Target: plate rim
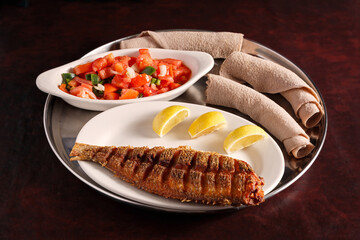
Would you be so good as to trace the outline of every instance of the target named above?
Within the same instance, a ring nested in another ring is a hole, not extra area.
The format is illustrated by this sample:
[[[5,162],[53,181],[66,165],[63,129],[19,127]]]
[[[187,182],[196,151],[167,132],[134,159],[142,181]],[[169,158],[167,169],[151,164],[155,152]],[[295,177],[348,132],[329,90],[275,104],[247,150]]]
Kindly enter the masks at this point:
[[[191,114],[193,111],[200,112],[216,111],[223,112],[226,118],[228,116],[231,121],[238,120],[237,119],[241,120],[241,125],[246,124],[250,124],[257,125],[244,118],[233,113],[222,110],[209,106],[196,104],[192,103],[173,101],[158,101],[145,104],[150,105],[155,104],[159,108],[163,109],[169,106],[177,105],[181,105],[187,107],[191,110]],[[124,112],[130,108],[135,109],[140,106],[144,106],[144,103],[133,103],[115,107],[108,110],[100,113],[88,120],[82,127],[76,138],[76,142],[86,143],[86,141],[77,139],[84,138],[89,130],[89,125],[94,125],[94,122],[102,121],[106,116],[110,115],[112,120],[114,116]],[[270,183],[271,185],[265,196],[271,192],[279,183],[281,179],[284,174],[285,168],[285,160],[282,152],[280,147],[276,141],[272,136],[269,136],[271,140],[271,145],[274,145],[274,151],[282,156],[276,160],[279,167],[274,178],[274,181]],[[79,165],[88,176],[98,184],[113,193],[122,197],[127,198],[134,200],[133,198],[125,196],[123,194],[114,192],[114,190],[110,190],[109,188],[117,186],[110,186],[105,183],[94,180],[99,177],[89,174],[92,170],[91,168],[89,173],[89,167],[93,165],[86,161],[79,161]],[[256,173],[260,176],[266,178],[264,174]],[[231,131],[233,129],[227,129],[227,132]],[[155,114],[155,110],[151,111]],[[188,145],[192,147],[190,142]],[[225,155],[225,153],[221,153],[219,154]],[[152,203],[148,205],[154,206]],[[95,167],[99,170],[101,168]],[[238,159],[242,160],[241,158],[237,158]],[[197,150],[195,147],[193,149]],[[234,156],[229,156],[235,158]],[[265,178],[265,183],[267,181]]]

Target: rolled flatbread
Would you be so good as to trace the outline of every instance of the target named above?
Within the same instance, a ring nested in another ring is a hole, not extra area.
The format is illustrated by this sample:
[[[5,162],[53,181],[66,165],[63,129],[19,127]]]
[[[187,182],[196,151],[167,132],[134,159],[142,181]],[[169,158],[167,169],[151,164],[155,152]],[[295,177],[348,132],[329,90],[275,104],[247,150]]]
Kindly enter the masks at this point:
[[[316,126],[322,118],[324,114],[323,106],[322,108],[319,98],[315,91],[309,86],[297,75],[288,69],[273,62],[256,57],[240,52],[234,52],[222,63],[219,74],[227,78],[235,80],[244,81],[251,85],[254,89],[260,92],[269,93],[273,94],[278,93],[282,95],[291,105],[296,116],[300,118],[305,127],[310,128]]]
[[[249,87],[218,75],[208,74],[208,77],[206,93],[206,102],[209,104],[224,106],[238,109],[241,112],[249,116],[264,127],[279,140],[283,143],[288,154],[292,155],[296,158],[302,158],[308,155],[313,150],[314,146],[310,141],[309,137],[296,121],[281,107],[276,103],[264,95]]]
[[[207,52],[215,58],[225,58],[235,51],[240,51],[242,46],[243,38],[243,34],[239,33],[225,32],[213,32],[191,31],[175,31],[163,32],[143,31],[136,38],[120,41],[120,49],[131,48],[159,48],[180,50],[199,51]]]

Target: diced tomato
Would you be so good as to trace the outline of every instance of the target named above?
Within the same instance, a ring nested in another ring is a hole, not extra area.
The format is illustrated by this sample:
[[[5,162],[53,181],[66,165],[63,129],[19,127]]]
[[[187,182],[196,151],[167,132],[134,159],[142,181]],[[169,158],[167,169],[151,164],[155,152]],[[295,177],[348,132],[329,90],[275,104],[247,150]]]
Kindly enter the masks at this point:
[[[125,71],[127,67],[132,66],[128,64],[130,63],[128,62],[132,59],[131,58],[127,56],[119,56],[114,58],[116,59],[112,65],[112,69],[121,74]]]
[[[124,73],[122,72],[126,69],[126,65],[125,67],[124,64],[120,62],[114,62],[111,68],[115,71],[119,73]]]
[[[79,86],[70,90],[70,94],[77,96],[80,92],[80,90],[84,87]]]
[[[92,92],[91,87],[90,90],[88,86],[85,86],[88,84],[81,84],[81,85],[74,88],[70,90],[70,94],[80,97],[85,98],[92,99],[96,99],[96,95]]]
[[[119,93],[115,92],[109,92],[111,93],[106,93],[108,94],[104,95],[104,99],[109,100],[118,100],[120,96]]]
[[[170,65],[169,68],[169,75],[173,78],[174,78],[174,74],[173,70],[174,66],[172,65]]]
[[[141,87],[131,88],[132,89],[133,89],[139,92],[139,93],[143,93],[144,91],[144,86],[139,86]]]
[[[107,66],[111,66],[115,60],[115,58],[113,54],[114,53],[111,53],[109,54],[104,57],[107,63]]]
[[[80,85],[76,80],[72,79],[72,80],[68,82],[68,85],[72,88],[77,86]]]
[[[182,65],[182,61],[180,60],[178,60],[170,58],[165,58],[167,59],[161,59],[161,62],[163,62],[174,65],[174,66],[179,67]]]
[[[105,83],[107,84],[104,84],[105,89],[104,92],[104,98],[107,94],[112,93],[118,91],[119,89],[113,85],[109,83]]]
[[[184,66],[181,66],[173,70],[174,74],[174,78],[176,82],[186,83],[185,82],[190,78],[191,74],[191,70],[188,68]],[[184,75],[185,77],[185,78],[183,77]]]
[[[131,59],[131,57],[127,56],[117,56],[116,58],[115,56],[115,61],[124,63],[128,64],[128,63]]]
[[[169,86],[171,90],[172,90],[181,86],[181,84],[177,83],[170,83]]]
[[[149,55],[150,57],[150,53],[149,49],[139,49],[139,52],[142,56],[142,54],[145,55]]]
[[[121,97],[120,95],[119,99],[133,99],[138,97],[139,96],[139,92],[137,90],[131,89],[123,89],[121,93]]]
[[[122,64],[122,68],[125,69],[128,67],[129,67],[129,61],[132,59],[128,56],[117,56],[119,57],[115,57],[115,62],[114,60],[113,67],[114,65],[114,64],[118,63]],[[119,64],[118,66],[120,66]]]
[[[98,71],[98,76],[99,74],[100,79],[106,79],[111,77],[115,75],[112,70],[111,67],[108,67],[104,68],[102,70]]]
[[[177,77],[177,82],[183,84],[185,83],[190,79],[186,76],[184,75],[182,76],[178,78]]]
[[[107,66],[107,62],[105,58],[100,58],[96,59],[94,62],[93,60],[92,66],[92,70],[96,72],[99,71]]]
[[[159,89],[168,87],[171,82],[167,81],[161,81],[159,87]]]
[[[167,76],[160,76],[158,77],[161,81],[162,82],[166,81],[172,83],[170,82],[174,82],[174,79],[169,75],[165,75]]]
[[[123,75],[116,74],[110,83],[116,87],[121,88],[121,89],[128,88],[131,81],[131,79],[127,77],[121,76]]]
[[[92,91],[92,85],[82,83],[80,86],[84,86],[83,87],[88,89]]]
[[[130,67],[134,64],[136,63],[136,59],[138,58],[135,57],[131,57],[131,58],[128,62],[128,66],[130,66]]]
[[[159,94],[169,91],[169,88],[165,87],[160,88],[157,92],[157,94]]]
[[[79,86],[74,88],[70,90],[70,94],[77,96],[79,96],[82,90],[83,91],[84,89],[88,89],[83,86],[79,85]]]
[[[153,64],[151,65],[155,68],[157,68],[160,63],[160,61],[156,59],[153,59]]]
[[[95,99],[129,99],[138,97],[140,93],[145,97],[166,92],[179,87],[190,79],[191,75],[191,70],[180,60],[170,58],[162,59],[152,59],[149,49],[139,49],[139,57],[119,56],[114,57],[112,53],[88,63],[82,64],[77,66],[73,69],[76,77],[68,83],[60,85],[59,88],[65,92],[67,91],[76,96]],[[86,74],[97,74],[100,79],[108,79],[112,77],[111,83],[104,84],[105,88],[103,96],[96,97],[93,91],[92,81],[86,79]],[[141,71],[148,66],[154,67],[157,71],[151,75],[141,74]],[[154,83],[150,85],[152,76],[160,80],[159,86]]]
[[[88,74],[97,74],[95,71],[92,71],[84,73],[84,77],[85,76]]]
[[[89,63],[82,64],[75,67],[74,66],[73,72],[74,70],[75,75],[77,75],[88,72],[92,71],[92,62],[87,62]]]
[[[84,79],[77,76],[72,79],[73,80],[79,83],[80,84],[86,84],[92,86],[92,82],[89,80]]]
[[[150,86],[146,84],[146,85],[143,86],[143,90],[142,92],[145,97],[147,96],[151,96],[156,94],[157,90],[158,89],[155,89]]]
[[[152,77],[146,74],[141,74],[139,75],[134,78],[132,78],[130,86],[133,87],[139,87],[150,82],[151,78]]]
[[[146,55],[140,55],[137,59],[137,61],[136,61],[138,68],[139,66],[139,71],[142,71],[145,67],[150,66],[154,65],[153,64],[152,59],[150,58]]]
[[[66,84],[64,83],[60,85],[59,88],[61,90],[67,93],[69,93],[69,92],[66,88]]]
[[[152,59],[148,50],[148,49],[139,49],[140,55],[137,57],[136,62],[138,66],[140,71],[142,71],[145,67],[154,65],[153,64],[153,59]]]

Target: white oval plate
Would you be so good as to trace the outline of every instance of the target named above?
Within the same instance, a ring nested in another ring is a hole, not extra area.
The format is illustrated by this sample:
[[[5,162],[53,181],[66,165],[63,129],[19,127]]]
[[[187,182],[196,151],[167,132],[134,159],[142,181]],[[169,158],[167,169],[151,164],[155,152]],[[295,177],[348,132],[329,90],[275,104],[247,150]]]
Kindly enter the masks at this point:
[[[151,147],[155,146],[176,147],[183,145],[191,146],[194,150],[209,151],[215,151],[221,154],[226,154],[223,148],[223,142],[227,134],[234,129],[240,126],[252,123],[236,115],[217,109],[205,106],[180,102],[168,102],[156,101],[124,105],[116,107],[99,114],[87,122],[83,127],[76,138],[76,142],[102,146],[125,146],[129,145],[136,146],[147,146]],[[179,201],[165,198],[141,190],[117,178],[108,170],[95,163],[86,161],[79,161],[80,166],[87,175],[100,185],[112,192],[126,198],[152,206],[188,211],[197,210],[208,210],[218,208],[229,208],[231,207],[211,206],[193,203],[183,203]],[[269,137],[264,140],[257,143],[245,149],[229,155],[230,156],[245,161],[250,164],[258,175],[264,178],[265,182],[263,189],[265,194],[269,193],[278,184],[282,177],[284,172],[284,160],[282,152],[273,138]],[[183,122],[170,131],[168,134],[161,138],[152,131],[152,121],[156,114],[165,108],[172,105],[181,105],[190,108],[190,116]],[[202,114],[213,110],[222,112],[227,121],[227,128],[192,140],[187,132],[187,130],[193,120]]]
[[[183,93],[191,86],[203,76],[211,70],[214,65],[214,61],[211,55],[203,52],[195,51],[186,51],[163,49],[149,48],[151,56],[156,59],[171,58],[182,60],[185,65],[191,69],[192,73],[191,78],[183,85],[173,90],[156,95],[142,98],[121,100],[106,100],[88,99],[77,97],[62,91],[57,87],[62,83],[61,74],[63,73],[70,72],[72,68],[80,64],[83,64],[101,57],[105,56],[110,53],[112,53],[116,56],[127,56],[136,57],[139,55],[138,48],[134,49],[126,49],[104,52],[106,53],[97,54],[86,57],[47,71],[39,75],[36,80],[37,87],[42,91],[61,98],[69,104],[82,109],[98,111],[103,111],[119,105],[132,103],[152,101],[164,101],[174,99]]]

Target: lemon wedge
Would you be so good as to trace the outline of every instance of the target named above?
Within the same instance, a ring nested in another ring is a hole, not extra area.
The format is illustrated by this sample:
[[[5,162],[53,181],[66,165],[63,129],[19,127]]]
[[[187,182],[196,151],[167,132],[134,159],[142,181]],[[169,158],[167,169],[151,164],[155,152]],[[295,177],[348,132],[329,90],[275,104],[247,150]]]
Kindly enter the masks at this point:
[[[261,128],[257,126],[253,125],[244,125],[234,130],[228,134],[224,141],[224,149],[228,154],[244,148],[249,146],[267,137],[267,133]]]
[[[227,123],[225,118],[221,112],[213,111],[212,112],[208,112],[203,114],[193,121],[188,130],[188,132],[191,138],[196,138],[210,133],[220,129],[226,126]]]
[[[168,133],[169,131],[181,122],[187,117],[190,115],[190,109],[186,107],[178,105],[174,105],[164,109],[156,115],[153,121],[152,125],[153,131],[161,137]]]

